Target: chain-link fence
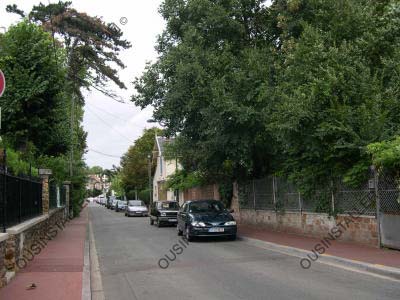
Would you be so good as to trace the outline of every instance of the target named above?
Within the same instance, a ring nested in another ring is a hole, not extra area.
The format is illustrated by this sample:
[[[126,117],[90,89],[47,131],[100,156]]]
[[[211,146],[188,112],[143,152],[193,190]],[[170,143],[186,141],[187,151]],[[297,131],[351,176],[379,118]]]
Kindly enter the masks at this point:
[[[380,172],[380,175],[378,179],[378,195],[380,207],[380,211],[384,213],[395,214],[400,215],[400,178],[389,173],[385,172]]]
[[[377,199],[379,199],[380,208],[382,212],[390,212],[400,214],[400,182],[395,175],[389,173],[381,172],[375,174],[375,170],[370,170],[366,176],[366,180],[355,186],[344,183],[342,179],[333,179],[304,196],[295,185],[283,177],[269,176],[262,179],[258,179],[239,184],[239,203],[241,208],[248,209],[264,210],[289,211],[350,213],[360,215],[376,215],[377,207],[376,208]]]

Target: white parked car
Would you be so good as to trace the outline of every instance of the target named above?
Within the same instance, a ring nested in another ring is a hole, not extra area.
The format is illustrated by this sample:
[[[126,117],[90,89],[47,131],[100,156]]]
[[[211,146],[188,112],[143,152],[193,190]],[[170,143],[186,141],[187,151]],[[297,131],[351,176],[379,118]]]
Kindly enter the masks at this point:
[[[148,210],[144,202],[140,200],[130,200],[129,199],[128,204],[126,207],[125,216],[148,216]]]

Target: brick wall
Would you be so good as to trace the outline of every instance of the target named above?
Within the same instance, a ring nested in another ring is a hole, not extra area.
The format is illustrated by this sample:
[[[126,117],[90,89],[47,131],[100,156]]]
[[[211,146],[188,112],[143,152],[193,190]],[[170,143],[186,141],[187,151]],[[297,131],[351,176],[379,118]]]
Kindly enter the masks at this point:
[[[218,185],[214,184],[215,185],[211,185],[193,188],[183,191],[184,201],[197,200],[204,200],[209,199],[220,200],[220,196],[219,192]]]
[[[260,226],[278,231],[303,235],[320,238],[327,236],[332,228],[341,223],[345,228],[338,240],[355,242],[374,246],[378,246],[377,227],[377,223],[375,217],[367,216],[360,216],[356,218],[351,218],[347,215],[338,215],[336,218],[330,217],[326,214],[293,212],[277,213],[273,211],[257,210],[241,209],[237,220],[242,223]]]

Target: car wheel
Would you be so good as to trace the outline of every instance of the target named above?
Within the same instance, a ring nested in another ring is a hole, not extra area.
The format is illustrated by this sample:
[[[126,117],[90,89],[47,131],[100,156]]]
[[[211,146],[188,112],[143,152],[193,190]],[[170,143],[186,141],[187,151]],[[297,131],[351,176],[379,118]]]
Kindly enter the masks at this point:
[[[188,227],[186,227],[185,232],[185,236],[188,242],[189,240],[189,242],[193,241],[193,236],[191,235],[190,234]]]
[[[159,219],[157,217],[157,227],[161,227],[161,223]]]
[[[150,225],[154,225],[154,221],[150,216]]]

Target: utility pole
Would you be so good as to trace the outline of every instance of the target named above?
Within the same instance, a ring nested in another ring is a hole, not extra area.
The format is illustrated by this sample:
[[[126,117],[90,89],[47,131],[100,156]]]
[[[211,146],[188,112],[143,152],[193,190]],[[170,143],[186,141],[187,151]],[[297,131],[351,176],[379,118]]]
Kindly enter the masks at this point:
[[[74,93],[72,93],[71,102],[71,108],[70,123],[71,121],[70,128],[70,148],[69,167],[70,179],[71,183],[70,190],[70,200],[69,204],[68,211],[69,216],[73,216],[73,209],[72,211],[73,203],[72,199],[73,189],[73,179],[72,181],[73,173],[73,169],[74,149],[74,124],[75,120],[74,116],[75,108],[75,97]]]
[[[149,189],[149,193],[150,207],[151,207],[153,200],[152,202],[153,195],[152,190],[151,173],[151,156],[149,153],[148,158],[148,169]]]

